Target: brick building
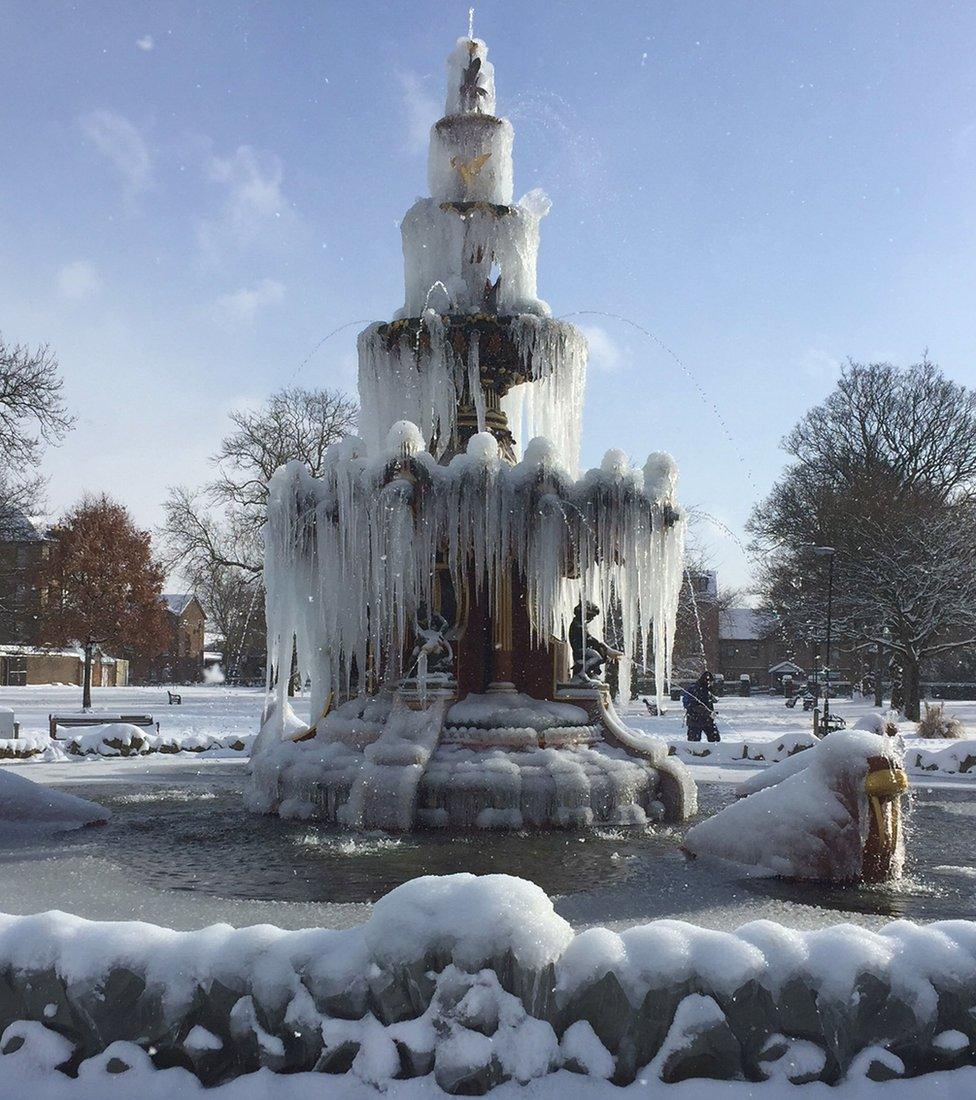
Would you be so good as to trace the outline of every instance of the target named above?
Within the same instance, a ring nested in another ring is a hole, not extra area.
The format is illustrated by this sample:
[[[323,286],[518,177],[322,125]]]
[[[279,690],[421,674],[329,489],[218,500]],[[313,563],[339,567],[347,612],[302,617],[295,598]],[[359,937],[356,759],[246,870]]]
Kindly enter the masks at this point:
[[[0,518],[0,645],[34,645],[37,641],[39,617],[45,595],[38,583],[38,572],[50,554],[50,543],[45,526],[20,513],[13,513]]]
[[[772,618],[753,608],[726,608],[719,613],[718,668],[727,683],[738,681],[747,674],[753,687],[778,691],[782,689],[787,678],[800,685],[816,670],[821,671],[828,662],[822,641],[814,641],[791,645],[782,635]],[[861,678],[862,672],[856,659],[849,650],[832,645],[829,663],[832,681],[840,685],[849,685]]]
[[[137,683],[193,683],[203,680],[206,615],[196,595],[183,593],[168,593],[161,596],[166,606],[170,637],[169,645],[163,653],[153,659],[137,659],[132,662],[132,682]]]

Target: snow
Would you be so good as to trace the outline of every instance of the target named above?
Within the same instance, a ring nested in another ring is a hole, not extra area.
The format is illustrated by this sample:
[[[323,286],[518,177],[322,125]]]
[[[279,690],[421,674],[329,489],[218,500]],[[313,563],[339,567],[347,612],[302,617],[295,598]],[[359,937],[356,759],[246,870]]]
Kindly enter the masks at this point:
[[[387,1086],[382,1088],[346,1075],[335,1076],[316,1072],[276,1075],[266,1068],[243,1076],[206,1090],[188,1070],[174,1068],[159,1070],[136,1065],[121,1077],[106,1070],[101,1060],[77,1080],[43,1071],[21,1059],[7,1071],[9,1084],[0,1084],[0,1096],[5,1100],[30,1096],[32,1100],[100,1100],[124,1088],[127,1095],[138,1095],[141,1100],[173,1100],[174,1096],[216,1100],[262,1100],[272,1094],[277,1100],[375,1100],[392,1094]],[[696,1079],[671,1085],[644,1078],[624,1087],[562,1071],[532,1082],[531,1087],[515,1082],[499,1085],[489,1094],[496,1100],[513,1100],[530,1095],[535,1100],[694,1100],[781,1100],[785,1095],[800,1100],[878,1100],[882,1086],[885,1100],[928,1100],[937,1095],[965,1097],[976,1092],[976,1067],[965,1068],[880,1083],[854,1076],[835,1085],[813,1084],[784,1086],[779,1078],[760,1083]],[[394,1082],[396,1100],[447,1100],[448,1096],[431,1076]]]
[[[560,1049],[563,1062],[575,1068],[577,1072],[583,1072],[594,1078],[609,1079],[614,1073],[614,1058],[599,1039],[588,1021],[580,1020],[571,1024],[565,1031],[560,1041]]]
[[[967,1035],[958,1030],[950,1029],[937,1034],[932,1040],[933,1048],[944,1054],[951,1055],[959,1055],[969,1051],[970,1041]]]
[[[446,876],[429,876],[413,879],[377,902],[364,932],[372,957],[386,967],[404,966],[433,951],[444,952],[454,964],[465,970],[476,970],[509,951],[526,967],[539,968],[557,960],[574,937],[570,925],[555,913],[550,898],[534,884],[505,875],[474,876],[468,873]]]
[[[863,845],[868,829],[869,804],[864,790],[869,757],[886,757],[894,768],[901,765],[901,754],[891,738],[856,730],[834,732],[811,749],[770,766],[761,777],[743,786],[747,797],[694,826],[686,835],[684,845],[692,854],[715,856],[778,875],[828,881],[857,879],[861,872]]]
[[[159,724],[160,736],[178,738],[196,734],[219,739],[228,735],[253,735],[260,725],[264,696],[262,689],[224,685],[191,684],[178,686],[183,705],[171,706],[167,704],[167,685],[112,687],[93,686],[93,710],[117,714],[151,714]],[[21,739],[27,734],[47,737],[49,714],[80,711],[82,690],[78,686],[45,684],[14,687],[0,687],[0,704],[13,706],[21,726]]]
[[[0,832],[32,832],[37,829],[71,830],[107,821],[110,813],[94,803],[70,794],[45,788],[20,775],[0,769]]]
[[[814,744],[810,714],[786,708],[784,696],[754,693],[749,697],[728,696],[719,698],[714,715],[723,740],[716,744],[688,742],[681,703],[670,703],[664,716],[650,716],[641,700],[618,706],[621,717],[629,728],[660,736],[680,759],[693,766],[699,780],[706,768],[713,779],[720,775],[741,778],[743,770],[775,762]],[[926,739],[918,737],[914,723],[889,712],[876,712],[869,699],[831,699],[831,712],[843,717],[849,727],[878,733],[892,722],[904,746],[906,771],[918,777],[926,774],[964,777],[973,768],[976,775],[976,740]],[[971,728],[976,728],[976,701],[953,701],[952,708]],[[713,764],[729,771],[715,771]]]
[[[96,754],[106,756],[128,755],[148,751],[148,735],[146,729],[129,723],[120,722],[82,728],[61,738],[65,743],[65,750],[69,753],[77,755]]]
[[[555,727],[585,725],[589,719],[585,710],[569,704],[536,700],[521,693],[487,695],[472,693],[451,706],[446,719],[448,725],[460,727],[475,727],[479,729],[512,728],[524,727],[536,731],[548,730]]]
[[[53,970],[80,997],[120,966],[139,976],[153,992],[167,1021],[198,1012],[199,994],[216,983],[237,996],[229,1015],[235,1040],[253,1036],[264,1061],[272,1065],[286,1053],[279,1029],[321,1026],[327,1051],[352,1041],[359,1048],[349,1076],[247,1077],[213,1091],[215,1096],[232,1096],[247,1083],[266,1089],[313,1088],[319,1097],[334,1085],[345,1087],[336,1096],[354,1095],[355,1082],[386,1089],[400,1066],[397,1045],[434,1055],[434,1078],[397,1083],[397,1095],[438,1095],[433,1086],[494,1060],[516,1082],[536,1081],[534,1096],[584,1095],[614,1073],[614,1059],[588,1022],[570,1020],[561,1037],[498,980],[510,954],[527,974],[555,971],[555,1015],[607,974],[616,976],[634,1013],[654,991],[691,990],[676,1005],[665,1039],[632,1088],[648,1096],[670,1062],[713,1030],[728,1027],[722,1003],[751,982],[776,998],[796,981],[810,989],[821,1012],[846,1014],[868,975],[887,987],[913,1017],[919,1035],[934,1026],[944,996],[967,998],[976,979],[976,925],[962,920],[922,926],[899,920],[874,933],[844,925],[804,933],[762,920],[722,934],[676,920],[657,921],[617,934],[601,928],[574,934],[539,888],[508,876],[454,875],[413,880],[381,900],[364,926],[344,931],[312,929],[289,933],[266,925],[236,930],[221,924],[186,934],[138,922],[99,924],[56,912],[21,918],[0,916],[0,968],[10,974]],[[72,1053],[71,1042],[37,1022],[21,1021],[9,1026],[0,1040],[0,1094],[12,1083],[34,1097],[57,1084],[63,1095],[88,1096],[84,1088],[121,1069],[126,1083],[155,1088],[156,1079],[182,1091],[193,1079],[152,1068],[147,1052],[134,1043],[113,1042],[81,1065],[77,1083],[51,1075]],[[382,1004],[383,975],[415,973],[420,963],[433,992],[413,1016],[384,1024],[364,1002],[360,1017],[344,1020],[323,1013],[315,1006],[372,982]],[[814,1042],[774,1033],[763,1042],[761,1064],[771,1085],[814,1077],[825,1067],[824,1050]],[[854,1096],[872,1062],[903,1072],[899,1059],[881,1046],[850,1050],[849,1076],[828,1094]],[[967,1035],[955,1028],[933,1029],[932,1049],[942,1057],[958,1057],[969,1047]],[[750,1082],[750,1094],[699,1079],[687,1096],[783,1095]],[[224,1041],[197,1023],[183,1043],[194,1054],[217,1051]],[[976,1084],[971,1068],[968,1075],[922,1077],[929,1087]],[[625,1095],[628,1089],[613,1085],[613,1092],[591,1091],[594,1096]],[[913,1096],[890,1084],[886,1095]],[[562,1064],[577,1071],[572,1078],[558,1071]],[[502,1086],[493,1095],[515,1095]]]
[[[196,1053],[210,1051],[219,1051],[223,1046],[222,1040],[201,1025],[197,1024],[192,1027],[184,1040],[184,1046],[188,1051]]]

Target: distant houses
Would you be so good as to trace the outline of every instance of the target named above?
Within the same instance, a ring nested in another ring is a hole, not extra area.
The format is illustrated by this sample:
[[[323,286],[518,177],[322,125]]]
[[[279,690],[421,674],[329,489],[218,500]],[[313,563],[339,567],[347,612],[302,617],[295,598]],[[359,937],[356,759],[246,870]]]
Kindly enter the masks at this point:
[[[52,649],[19,645],[0,645],[0,686],[24,686],[38,684],[63,684],[79,686],[83,685],[84,665],[84,654],[81,648]],[[129,662],[123,658],[116,658],[96,648],[92,664],[92,684],[96,687],[126,686],[129,682]]]
[[[165,593],[162,597],[165,604],[170,632],[170,642],[165,651],[153,659],[134,659],[132,663],[132,683],[193,683],[203,680],[205,663],[206,614],[197,597],[191,593]]]

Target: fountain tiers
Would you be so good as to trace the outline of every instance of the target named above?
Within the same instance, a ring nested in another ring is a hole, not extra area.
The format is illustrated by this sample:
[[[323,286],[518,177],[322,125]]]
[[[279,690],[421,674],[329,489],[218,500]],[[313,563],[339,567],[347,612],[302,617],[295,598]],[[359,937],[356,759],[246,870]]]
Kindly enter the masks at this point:
[[[682,562],[684,518],[673,502],[676,467],[668,455],[652,454],[642,474],[612,450],[601,468],[577,477],[587,345],[574,326],[553,320],[535,291],[539,224],[550,204],[540,191],[512,203],[512,125],[494,116],[494,78],[484,42],[462,39],[449,60],[447,116],[432,128],[428,175],[432,197],[417,201],[402,223],[407,301],[395,320],[370,326],[359,338],[362,437],[332,447],[318,481],[294,463],[272,479],[266,540],[269,647],[274,669],[289,669],[295,647],[300,676],[312,682],[312,723],[307,730],[289,719],[282,675],[255,751],[248,803],[257,810],[318,817],[353,827],[475,826],[509,828],[677,820],[695,811],[694,785],[660,740],[628,731],[616,716],[604,683],[570,681],[569,625],[582,598],[618,612],[627,660],[653,653],[659,692],[667,680]]]

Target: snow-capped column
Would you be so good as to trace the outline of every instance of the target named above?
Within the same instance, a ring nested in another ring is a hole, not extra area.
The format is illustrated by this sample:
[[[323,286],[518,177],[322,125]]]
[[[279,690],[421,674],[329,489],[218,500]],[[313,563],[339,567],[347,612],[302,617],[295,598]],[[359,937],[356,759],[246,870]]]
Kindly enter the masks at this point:
[[[437,202],[483,202],[509,206],[513,198],[513,175],[512,152],[514,133],[508,120],[495,117],[494,67],[487,61],[487,46],[482,40],[461,38],[448,59],[448,89],[445,114],[432,128],[428,164],[428,182],[432,198]]]

